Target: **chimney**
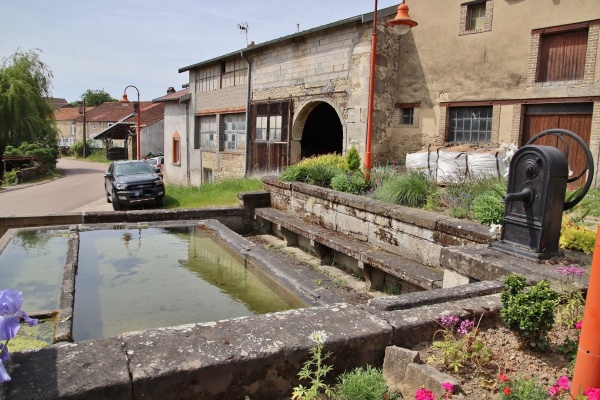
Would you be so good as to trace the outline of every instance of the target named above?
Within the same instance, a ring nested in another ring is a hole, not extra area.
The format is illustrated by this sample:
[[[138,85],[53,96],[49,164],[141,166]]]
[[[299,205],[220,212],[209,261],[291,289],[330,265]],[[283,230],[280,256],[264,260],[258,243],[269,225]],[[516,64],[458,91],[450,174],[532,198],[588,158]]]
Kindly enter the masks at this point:
[[[167,91],[167,95],[175,93],[175,91],[174,87],[168,87]]]

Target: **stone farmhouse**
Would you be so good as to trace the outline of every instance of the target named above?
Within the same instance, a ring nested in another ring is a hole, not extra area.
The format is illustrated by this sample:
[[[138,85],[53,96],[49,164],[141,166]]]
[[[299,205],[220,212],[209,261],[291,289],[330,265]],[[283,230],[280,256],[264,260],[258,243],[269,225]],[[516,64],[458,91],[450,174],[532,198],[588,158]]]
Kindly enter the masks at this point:
[[[597,0],[575,0],[545,3],[511,0],[433,1],[409,1],[410,17],[419,24],[404,35],[397,35],[386,24],[396,16],[396,6],[378,11],[372,146],[374,165],[395,161],[403,162],[407,154],[433,146],[465,145],[474,148],[497,148],[502,143],[522,145],[539,132],[552,128],[568,129],[578,135],[591,147],[597,170],[600,151],[600,65],[597,61],[600,14]],[[179,72],[189,74],[189,93],[173,101],[170,122],[165,117],[165,180],[183,184],[199,184],[227,177],[276,173],[308,156],[333,152],[344,153],[354,146],[365,158],[373,12],[326,25],[299,32],[181,68]],[[570,146],[570,160],[583,160],[576,146]]]

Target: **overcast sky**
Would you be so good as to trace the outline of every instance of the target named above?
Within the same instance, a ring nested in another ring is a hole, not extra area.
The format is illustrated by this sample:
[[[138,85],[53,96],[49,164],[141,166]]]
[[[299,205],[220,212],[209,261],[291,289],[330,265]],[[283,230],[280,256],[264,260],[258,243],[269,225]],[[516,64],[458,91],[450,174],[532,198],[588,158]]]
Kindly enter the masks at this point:
[[[0,0],[0,59],[9,56],[19,49],[26,51],[35,48],[42,50],[41,58],[53,72],[53,96],[71,101],[78,100],[87,89],[102,89],[120,100],[124,88],[131,84],[139,88],[141,100],[150,100],[165,95],[167,87],[172,86],[179,90],[188,79],[188,72],[179,74],[177,69],[238,50],[246,46],[246,35],[239,32],[238,23],[248,23],[248,41],[260,43],[295,33],[299,23],[301,31],[373,11],[375,1],[359,0],[222,0],[218,1],[196,0]],[[401,1],[379,0],[378,9],[397,5]],[[131,101],[137,96],[135,90],[126,91]]]

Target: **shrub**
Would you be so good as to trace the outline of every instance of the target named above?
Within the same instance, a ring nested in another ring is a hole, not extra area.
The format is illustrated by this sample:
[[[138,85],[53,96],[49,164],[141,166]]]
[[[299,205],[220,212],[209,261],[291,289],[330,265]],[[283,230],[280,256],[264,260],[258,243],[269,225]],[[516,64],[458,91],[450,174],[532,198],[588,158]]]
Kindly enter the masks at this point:
[[[432,348],[439,351],[440,355],[431,356],[427,361],[431,363],[438,362],[454,372],[458,372],[464,367],[468,365],[473,366],[478,369],[482,369],[490,361],[491,355],[491,351],[482,341],[477,339],[479,328],[474,326],[474,320],[470,320],[466,319],[461,322],[458,317],[450,315],[441,317],[440,322],[442,329],[437,331],[434,335],[434,339],[440,333],[442,339],[433,341]]]
[[[34,156],[44,163],[50,170],[55,169],[58,157],[58,149],[55,147],[50,147],[40,143],[30,143],[24,142],[19,147],[7,146],[3,155],[9,156],[14,155],[29,155]]]
[[[343,374],[338,377],[337,392],[336,398],[340,400],[381,400],[388,391],[382,372],[380,370],[367,365],[366,369],[358,368]]]
[[[532,347],[536,347],[541,344],[543,347],[547,342],[546,334],[552,327],[554,323],[554,307],[559,294],[551,289],[549,281],[543,280],[538,282],[528,290],[524,290],[527,284],[526,279],[522,276],[512,274],[505,278],[505,288],[501,294],[502,308],[500,314],[503,323],[510,329],[516,332],[526,343]]]
[[[410,172],[408,173],[399,175],[388,180],[382,183],[380,187],[375,190],[374,197],[377,199],[385,202],[402,205],[410,207],[419,207],[425,204],[430,193],[435,190],[434,184],[428,180],[424,174],[416,172]]]
[[[548,391],[541,385],[531,378],[522,377],[518,377],[510,379],[504,375],[500,375],[499,378],[502,382],[500,389],[501,389],[500,398],[506,400],[545,400],[549,398]]]
[[[493,191],[489,191],[479,195],[474,198],[471,205],[471,210],[476,220],[485,225],[491,226],[493,224],[497,225],[502,223],[504,212],[504,205],[501,201],[501,196],[497,193]]]
[[[357,172],[352,173],[342,173],[338,174],[332,178],[331,183],[331,188],[338,191],[355,194],[360,194],[364,192],[366,186],[365,183],[365,179],[363,175]]]
[[[83,157],[83,145],[84,147],[83,141],[76,141],[71,145],[70,149],[73,155],[77,156],[78,157]],[[86,155],[89,155],[91,152],[91,144],[88,140],[88,142],[86,142]]]
[[[346,163],[345,158],[339,155],[332,154],[315,157],[305,159],[298,163],[287,168],[279,178],[283,181],[300,181],[320,186],[329,187],[332,179],[336,175],[345,171]]]
[[[360,169],[361,163],[360,155],[359,154],[355,147],[352,147],[348,152],[346,156],[346,161],[347,167],[349,171],[357,171]]]
[[[334,176],[340,172],[339,170],[328,165],[318,164],[307,169],[307,177],[306,182],[318,186],[329,187]]]
[[[564,248],[567,249],[582,251],[587,254],[591,254],[594,248],[596,239],[596,232],[581,223],[577,223],[569,218],[567,217],[562,219],[561,234],[559,241],[559,245]]]
[[[18,182],[17,174],[17,170],[13,170],[11,171],[5,172],[3,177],[2,180],[2,185],[7,186],[11,186],[16,185],[20,182]]]

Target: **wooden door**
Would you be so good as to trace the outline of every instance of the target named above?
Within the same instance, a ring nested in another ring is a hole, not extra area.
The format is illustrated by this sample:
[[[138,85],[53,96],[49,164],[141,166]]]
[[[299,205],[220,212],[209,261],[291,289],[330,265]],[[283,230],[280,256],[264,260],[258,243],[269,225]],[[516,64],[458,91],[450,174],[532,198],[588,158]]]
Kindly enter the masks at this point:
[[[592,111],[593,103],[571,103],[569,104],[538,105],[528,106],[525,114],[522,141],[521,146],[525,145],[529,140],[539,133],[549,129],[562,129],[570,131],[576,134],[589,146],[591,131]],[[586,157],[584,152],[580,145],[573,139],[567,138],[567,143],[569,150],[567,155],[570,169],[576,175],[582,171],[586,164]],[[556,147],[565,152],[565,147],[563,142],[555,136],[546,136],[538,140],[534,144],[551,146]],[[585,175],[578,180],[570,184],[570,187],[574,189],[581,187],[585,182]]]

